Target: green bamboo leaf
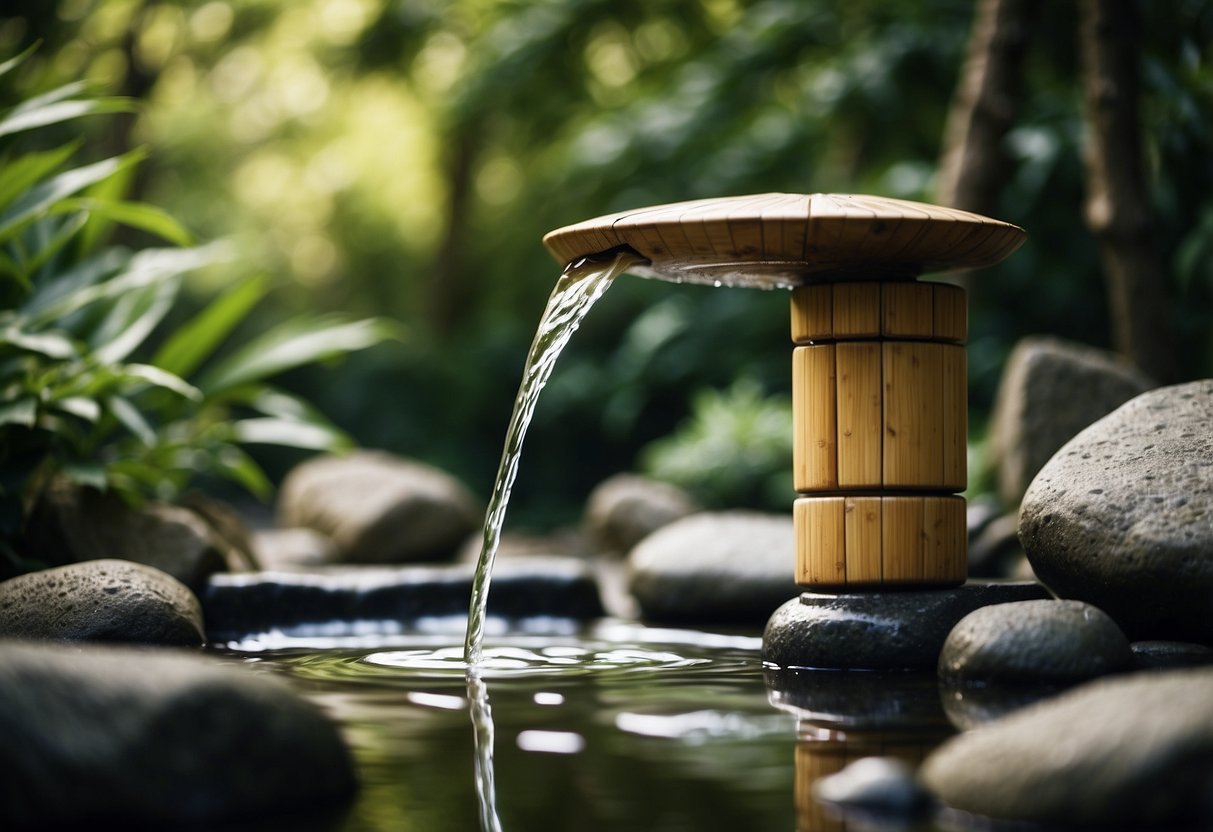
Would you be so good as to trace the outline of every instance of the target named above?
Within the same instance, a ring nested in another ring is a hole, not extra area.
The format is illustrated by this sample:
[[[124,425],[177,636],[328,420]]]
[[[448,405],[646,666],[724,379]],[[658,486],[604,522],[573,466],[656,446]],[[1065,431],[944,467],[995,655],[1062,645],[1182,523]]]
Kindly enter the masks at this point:
[[[351,446],[349,438],[340,431],[328,429],[319,425],[291,420],[268,417],[244,419],[234,422],[232,426],[234,439],[243,444],[270,444],[311,450],[332,451]]]
[[[25,224],[50,209],[63,199],[113,175],[127,165],[136,164],[146,153],[137,149],[126,154],[63,172],[28,189],[13,201],[0,216],[0,241],[10,238]]]
[[[231,331],[264,296],[268,288],[265,276],[258,276],[244,281],[229,289],[202,312],[175,332],[151,360],[152,364],[183,378],[190,376],[212,353]]]
[[[95,423],[101,416],[101,407],[95,400],[86,397],[72,396],[54,401],[51,406],[54,410],[74,416],[90,423]]]
[[[121,296],[111,309],[92,339],[95,359],[106,364],[121,362],[140,346],[170,311],[177,297],[181,281],[180,276]]]
[[[24,51],[0,64],[0,78],[12,71],[23,63],[41,46],[41,41],[36,41],[24,50]]]
[[[134,255],[128,251],[118,248],[109,248],[75,264],[66,270],[55,273],[51,279],[34,280],[34,292],[21,307],[22,317],[33,326],[46,326],[80,308],[95,298],[87,299],[82,303],[76,301],[77,296],[90,287],[100,284],[128,266]]]
[[[169,390],[191,400],[202,400],[202,395],[200,391],[180,378],[157,367],[141,364],[124,364],[117,371],[120,376],[128,380],[143,382],[153,386]]]
[[[329,317],[291,321],[255,339],[214,367],[199,380],[199,387],[210,394],[268,377],[289,369],[364,349],[398,336],[398,328],[389,322],[379,319],[369,319],[351,322]]]
[[[38,303],[36,313],[28,313],[32,324],[43,325],[71,314],[94,302],[113,298],[175,277],[183,273],[217,262],[226,251],[226,247],[218,242],[190,249],[147,249],[129,256],[116,273],[106,279],[60,295],[53,303]]]
[[[266,500],[274,493],[272,483],[252,458],[234,446],[228,446],[215,458],[215,468],[216,472],[241,485],[259,499]]]
[[[30,189],[33,185],[64,165],[69,158],[76,153],[81,143],[77,141],[51,150],[25,153],[13,159],[4,160],[0,167],[0,207],[8,205],[20,195]]]
[[[36,422],[37,414],[37,400],[33,397],[25,397],[13,401],[0,403],[0,426],[11,424],[32,428]]]
[[[53,209],[57,212],[76,211],[85,211],[100,218],[153,234],[182,247],[191,245],[194,241],[192,235],[171,216],[160,208],[146,203],[84,197],[64,200]]]
[[[128,399],[118,396],[112,396],[107,399],[106,403],[108,409],[121,424],[144,445],[149,447],[155,444],[156,436],[154,431],[138,409]]]
[[[0,120],[0,137],[92,115],[129,112],[135,109],[134,103],[131,99],[113,98],[62,100],[49,102],[35,108],[26,106],[14,110]]]
[[[0,334],[0,345],[9,344],[22,351],[36,353],[55,360],[69,360],[77,355],[76,348],[70,338],[57,332],[47,332],[35,333],[25,332],[13,327],[9,327]]]
[[[31,275],[40,269],[77,235],[88,219],[87,214],[79,213],[52,223],[49,219],[44,223],[34,222],[31,227],[40,231],[35,236],[36,244],[29,247],[31,257],[24,265],[24,272]]]

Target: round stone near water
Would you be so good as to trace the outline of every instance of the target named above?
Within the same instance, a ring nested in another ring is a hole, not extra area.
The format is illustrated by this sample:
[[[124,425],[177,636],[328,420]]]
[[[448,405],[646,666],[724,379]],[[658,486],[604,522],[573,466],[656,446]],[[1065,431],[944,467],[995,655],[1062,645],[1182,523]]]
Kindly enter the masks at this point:
[[[1047,592],[1036,582],[970,582],[951,589],[831,594],[806,592],[778,608],[768,622],[764,633],[762,658],[768,664],[784,667],[878,669],[934,669],[947,636],[958,621],[977,608],[1006,602],[1048,598]]]

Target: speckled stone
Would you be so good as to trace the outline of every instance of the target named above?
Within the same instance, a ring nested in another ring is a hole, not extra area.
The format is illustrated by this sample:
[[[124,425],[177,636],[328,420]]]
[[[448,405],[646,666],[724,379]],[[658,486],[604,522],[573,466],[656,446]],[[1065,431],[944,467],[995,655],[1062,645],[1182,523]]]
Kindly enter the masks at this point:
[[[984,582],[973,581],[950,589],[829,594],[805,592],[777,609],[768,622],[763,636],[763,662],[781,667],[878,669],[934,669],[949,632],[961,618],[980,607],[1013,601],[1048,598],[1046,590],[1035,582],[994,581]]]
[[[228,829],[227,822],[283,819],[304,811],[308,817],[281,828],[309,829],[320,809],[344,804],[356,789],[353,761],[336,728],[320,711],[280,680],[179,650],[90,645],[29,644],[0,641],[0,737],[0,827],[7,829]]]
[[[82,562],[22,575],[0,583],[0,637],[47,640],[117,642],[179,646],[200,646],[203,642],[203,623],[199,601],[184,584],[156,568],[122,560],[107,559]]]
[[[1099,609],[1080,601],[1032,600],[995,605],[976,610],[962,618],[949,634],[942,649],[938,666],[940,676],[950,681],[1007,683],[1036,682],[1071,684],[1129,668],[1133,661],[1129,642],[1113,620]]]
[[[1050,828],[1121,829],[1208,829],[1213,813],[1213,668],[1106,677],[1090,682],[948,740],[927,758],[918,774],[926,786],[951,807],[980,816],[1039,824]]]
[[[1020,536],[1037,577],[1057,595],[1089,602],[1108,613],[1132,640],[1178,640],[1213,644],[1213,464],[1213,379],[1152,390],[1134,399],[1080,433],[1064,446],[1040,472],[1025,495],[1020,517]]]

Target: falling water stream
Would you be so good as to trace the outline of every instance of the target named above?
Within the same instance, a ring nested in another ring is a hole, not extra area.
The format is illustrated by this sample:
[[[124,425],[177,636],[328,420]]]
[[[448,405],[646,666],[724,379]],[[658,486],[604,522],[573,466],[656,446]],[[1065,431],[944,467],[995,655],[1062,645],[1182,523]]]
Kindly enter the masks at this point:
[[[506,436],[503,450],[485,519],[482,546],[474,577],[464,648],[464,662],[473,674],[483,658],[483,640],[491,575],[512,487],[516,478],[524,439],[541,392],[550,377],[559,356],[589,310],[608,288],[615,277],[640,260],[636,254],[621,252],[606,259],[583,259],[569,264],[559,279],[549,299],[530,347]]]

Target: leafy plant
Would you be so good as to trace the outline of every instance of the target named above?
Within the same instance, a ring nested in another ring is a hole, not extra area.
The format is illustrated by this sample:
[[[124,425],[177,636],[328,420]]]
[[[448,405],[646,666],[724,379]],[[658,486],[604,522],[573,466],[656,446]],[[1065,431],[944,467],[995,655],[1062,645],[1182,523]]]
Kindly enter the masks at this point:
[[[141,150],[73,167],[81,148],[78,140],[49,149],[18,149],[16,141],[69,120],[130,109],[126,100],[92,96],[82,84],[73,82],[0,112],[0,548],[9,570],[23,568],[17,541],[24,512],[40,488],[57,476],[120,494],[133,504],[148,497],[172,500],[199,474],[219,475],[235,481],[262,498],[271,492],[271,482],[242,446],[266,443],[329,451],[349,444],[350,439],[303,400],[267,384],[269,376],[368,347],[395,335],[395,327],[381,320],[348,320],[338,316],[300,317],[264,331],[244,345],[221,352],[232,333],[271,288],[263,276],[240,279],[151,350],[150,344],[181,296],[184,274],[230,259],[222,244],[196,246],[175,219],[153,206],[122,198],[122,192]],[[117,225],[159,237],[171,246],[133,250],[103,243]],[[0,76],[14,70],[28,53],[0,65]]]
[[[791,453],[791,404],[785,396],[764,397],[760,387],[752,378],[742,377],[725,390],[704,389],[693,399],[691,417],[673,433],[646,446],[641,453],[641,464],[648,475],[688,488],[704,505],[718,508],[751,507],[785,511],[793,495],[790,467]]]

